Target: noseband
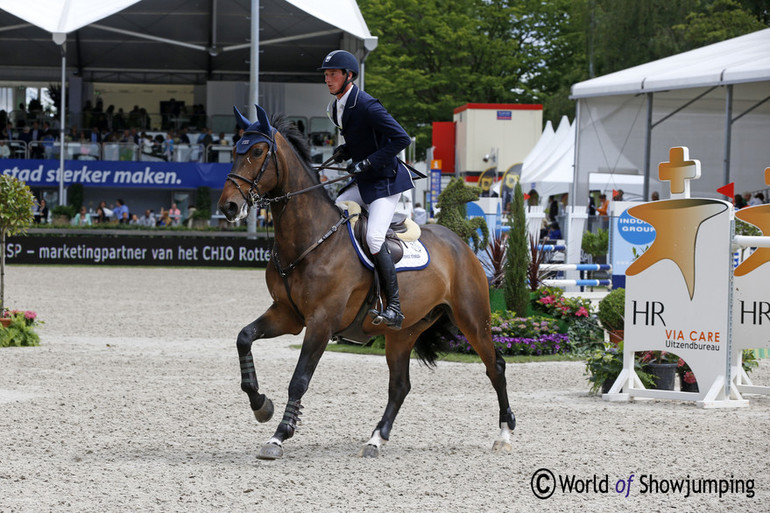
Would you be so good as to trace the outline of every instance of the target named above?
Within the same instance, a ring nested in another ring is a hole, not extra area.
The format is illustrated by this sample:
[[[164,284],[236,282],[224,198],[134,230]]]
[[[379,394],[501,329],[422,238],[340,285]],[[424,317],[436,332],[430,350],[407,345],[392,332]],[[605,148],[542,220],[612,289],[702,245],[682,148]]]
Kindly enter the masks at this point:
[[[261,195],[258,190],[258,185],[267,167],[272,155],[275,159],[276,176],[278,175],[279,169],[279,161],[276,155],[276,145],[274,135],[269,136],[261,132],[254,131],[244,132],[244,136],[250,134],[255,134],[269,141],[269,150],[255,179],[251,180],[236,173],[229,173],[226,180],[233,184],[250,207],[258,206],[260,209],[266,206],[270,203],[269,199]],[[239,180],[249,185],[248,191],[244,192],[238,181]]]

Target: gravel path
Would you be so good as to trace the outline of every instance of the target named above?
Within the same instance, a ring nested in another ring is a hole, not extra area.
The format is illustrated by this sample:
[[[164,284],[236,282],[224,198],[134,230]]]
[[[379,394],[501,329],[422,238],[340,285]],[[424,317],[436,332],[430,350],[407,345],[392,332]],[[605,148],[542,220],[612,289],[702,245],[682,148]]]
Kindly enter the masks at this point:
[[[587,394],[588,385],[580,362],[508,365],[508,390],[518,422],[513,455],[501,456],[489,452],[498,429],[496,400],[481,364],[440,363],[434,371],[412,363],[412,388],[379,460],[362,460],[356,455],[381,416],[386,401],[387,369],[383,357],[326,353],[304,399],[303,423],[294,438],[286,442],[284,459],[272,462],[255,459],[260,446],[272,435],[285,405],[288,382],[298,356],[299,337],[288,336],[256,343],[254,349],[261,388],[276,402],[277,416],[265,426],[256,424],[240,387],[235,341],[239,328],[256,318],[270,303],[262,271],[236,270],[11,266],[6,273],[6,304],[13,308],[36,310],[43,321],[41,347],[0,349],[0,512],[228,511],[289,512],[361,511],[382,512],[657,511],[677,507],[685,511],[768,511],[770,484],[768,465],[770,434],[770,397],[752,396],[749,409],[702,410],[689,403],[654,401],[615,404]],[[726,484],[753,480],[753,489],[723,494],[643,493],[643,480],[688,479],[732,480]],[[539,468],[548,468],[557,476],[574,476],[610,485],[608,492],[566,493],[559,488],[549,500],[538,500],[529,484]],[[770,361],[751,374],[756,384],[770,384]],[[615,491],[634,474],[629,497]]]

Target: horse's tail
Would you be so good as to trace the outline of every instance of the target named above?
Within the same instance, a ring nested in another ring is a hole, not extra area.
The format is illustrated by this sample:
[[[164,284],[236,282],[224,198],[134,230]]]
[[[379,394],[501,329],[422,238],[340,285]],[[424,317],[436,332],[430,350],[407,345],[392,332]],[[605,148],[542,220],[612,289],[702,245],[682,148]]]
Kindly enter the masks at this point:
[[[431,312],[439,318],[426,330],[419,335],[415,343],[414,349],[419,361],[429,367],[436,367],[436,361],[441,354],[449,352],[449,341],[454,339],[457,333],[457,329],[449,315],[446,307],[439,307]]]

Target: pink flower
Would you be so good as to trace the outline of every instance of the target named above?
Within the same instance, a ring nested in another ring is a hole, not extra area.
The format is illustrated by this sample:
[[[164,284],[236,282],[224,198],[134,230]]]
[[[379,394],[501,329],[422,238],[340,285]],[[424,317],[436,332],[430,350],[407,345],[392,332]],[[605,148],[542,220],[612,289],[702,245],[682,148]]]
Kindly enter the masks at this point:
[[[546,296],[548,297],[543,297],[541,300],[542,304],[549,304],[553,303],[554,299],[552,296]]]
[[[586,308],[581,306],[577,311],[575,314],[575,315],[579,317],[582,316],[588,317],[588,311],[585,309]]]
[[[680,357],[677,363],[677,367],[682,367],[686,364],[684,360],[681,358]]]
[[[689,384],[694,384],[696,381],[696,379],[693,373],[694,372],[689,371],[684,374],[684,381]]]
[[[24,313],[25,319],[31,320],[34,320],[36,317],[36,312],[32,311],[25,311],[25,315]]]

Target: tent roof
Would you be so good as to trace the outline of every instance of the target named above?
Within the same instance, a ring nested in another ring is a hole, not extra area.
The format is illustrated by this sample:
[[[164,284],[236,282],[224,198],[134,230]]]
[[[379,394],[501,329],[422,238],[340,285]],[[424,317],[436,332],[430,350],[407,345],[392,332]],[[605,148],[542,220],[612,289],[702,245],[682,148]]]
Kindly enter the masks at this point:
[[[5,81],[60,80],[61,53],[59,47],[52,42],[51,32],[67,32],[67,66],[88,81],[151,83],[204,83],[208,80],[249,80],[251,0],[142,0],[0,0],[0,68]],[[316,69],[330,50],[342,47],[352,51],[361,50],[360,55],[377,47],[377,39],[371,35],[355,0],[260,0],[260,81],[319,81]],[[54,5],[65,5],[68,9],[61,22],[50,16]],[[126,8],[110,15],[110,7]]]
[[[770,29],[765,29],[756,32],[630,68],[572,85],[572,99],[589,97],[626,94],[635,94],[676,89],[717,86],[747,82],[770,81]]]

